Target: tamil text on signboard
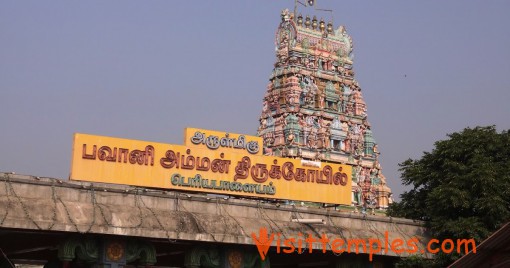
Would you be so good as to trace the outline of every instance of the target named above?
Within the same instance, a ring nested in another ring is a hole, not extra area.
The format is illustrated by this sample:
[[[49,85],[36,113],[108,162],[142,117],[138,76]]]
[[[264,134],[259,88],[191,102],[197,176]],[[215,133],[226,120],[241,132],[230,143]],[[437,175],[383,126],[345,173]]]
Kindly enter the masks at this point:
[[[120,184],[167,189],[263,198],[293,200],[338,204],[351,204],[351,166],[262,155],[262,138],[235,134],[188,128],[185,132],[185,145],[177,145],[75,133],[70,179],[74,180]]]

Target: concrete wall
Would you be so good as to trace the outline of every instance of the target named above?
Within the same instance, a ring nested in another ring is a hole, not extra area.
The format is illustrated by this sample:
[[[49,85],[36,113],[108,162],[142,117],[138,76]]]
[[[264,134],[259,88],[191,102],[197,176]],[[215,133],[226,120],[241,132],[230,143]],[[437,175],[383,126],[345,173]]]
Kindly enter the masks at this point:
[[[226,198],[221,196],[210,196],[131,187],[126,185],[119,185],[65,181],[55,179],[0,173],[0,230],[8,228],[106,234],[141,237],[254,245],[251,233],[259,234],[260,227],[266,227],[269,232],[280,233],[282,239],[310,233],[316,237],[326,234],[329,239],[360,239],[379,238],[384,244],[386,231],[390,242],[396,238],[407,240],[414,236],[420,240],[419,247],[424,248],[428,239],[426,231],[421,222],[378,216],[362,215],[358,213],[336,211],[332,208],[325,209],[279,205],[256,200]],[[292,218],[305,219],[324,219],[325,225],[293,223]],[[382,255],[396,256],[395,252],[382,250]],[[318,242],[314,247],[322,248]]]

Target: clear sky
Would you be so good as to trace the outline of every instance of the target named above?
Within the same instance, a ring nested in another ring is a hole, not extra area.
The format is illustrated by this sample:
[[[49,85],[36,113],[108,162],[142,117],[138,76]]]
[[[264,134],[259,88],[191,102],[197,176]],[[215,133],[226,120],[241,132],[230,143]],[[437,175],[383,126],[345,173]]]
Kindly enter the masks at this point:
[[[0,170],[32,175],[67,178],[69,173],[73,132],[78,132],[160,142],[182,144],[184,127],[194,127],[255,135],[262,106],[262,99],[275,61],[274,37],[282,8],[293,9],[294,1],[125,1],[14,1],[2,0],[0,7]],[[333,9],[335,26],[345,25],[354,42],[354,69],[368,107],[368,119],[380,148],[383,171],[396,196],[402,192],[398,164],[409,158],[417,158],[433,148],[434,141],[446,138],[446,134],[479,125],[497,125],[499,130],[510,129],[510,1],[427,0],[419,1],[363,1],[317,0],[318,8]],[[299,8],[305,14],[316,14],[330,20],[331,13]]]

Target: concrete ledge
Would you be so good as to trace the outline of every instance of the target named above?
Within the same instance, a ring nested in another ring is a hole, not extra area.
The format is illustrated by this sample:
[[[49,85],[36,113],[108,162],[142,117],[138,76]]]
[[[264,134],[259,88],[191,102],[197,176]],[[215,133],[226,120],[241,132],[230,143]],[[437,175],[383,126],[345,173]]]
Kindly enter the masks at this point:
[[[125,185],[118,185],[67,181],[49,178],[0,173],[0,228],[10,228],[47,231],[56,231],[104,234],[177,240],[183,240],[254,245],[251,233],[259,234],[260,227],[264,227],[270,232],[280,234],[282,239],[309,234],[319,238],[323,233],[330,239],[362,239],[377,238],[383,241],[399,238],[405,241],[415,237],[419,239],[418,247],[425,248],[428,237],[426,230],[421,223],[410,220],[377,216],[364,216],[356,213],[340,212],[333,209],[322,209],[279,205],[255,200],[241,199],[231,199],[220,196],[211,196],[132,187]],[[326,224],[320,225],[292,222],[292,218],[307,219],[323,219]],[[397,256],[393,251],[389,250],[382,255]],[[314,244],[314,248],[321,248],[319,244]]]

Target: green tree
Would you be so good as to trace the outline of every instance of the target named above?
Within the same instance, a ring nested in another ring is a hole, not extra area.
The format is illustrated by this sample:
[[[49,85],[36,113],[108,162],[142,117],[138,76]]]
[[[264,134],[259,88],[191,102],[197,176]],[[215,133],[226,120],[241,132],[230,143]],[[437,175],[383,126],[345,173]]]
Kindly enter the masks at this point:
[[[399,164],[403,183],[413,188],[403,193],[400,202],[392,204],[388,210],[388,216],[402,217],[420,220],[424,220],[432,235],[440,240],[445,239],[465,239],[474,238],[478,244],[510,219],[510,134],[508,130],[498,133],[495,126],[467,128],[460,132],[447,135],[448,139],[436,142],[432,152],[425,152],[421,158],[416,160],[409,159]],[[454,254],[437,256],[436,261],[437,265],[444,266],[459,257]]]

